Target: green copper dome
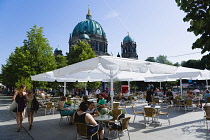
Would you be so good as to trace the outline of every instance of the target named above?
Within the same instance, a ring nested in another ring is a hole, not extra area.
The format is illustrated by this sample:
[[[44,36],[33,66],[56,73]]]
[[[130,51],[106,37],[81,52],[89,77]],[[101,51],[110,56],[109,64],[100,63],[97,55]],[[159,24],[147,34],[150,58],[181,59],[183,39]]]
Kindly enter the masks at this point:
[[[54,50],[56,51],[62,51],[59,47]]]
[[[133,42],[134,41],[128,34],[123,40],[123,42],[129,42],[127,41]]]
[[[88,14],[86,16],[86,20],[79,22],[75,27],[72,34],[72,37],[77,36],[83,34],[92,34],[101,36],[106,37],[106,35],[102,27],[97,21],[93,20],[92,21],[92,17],[89,10],[88,9]]]

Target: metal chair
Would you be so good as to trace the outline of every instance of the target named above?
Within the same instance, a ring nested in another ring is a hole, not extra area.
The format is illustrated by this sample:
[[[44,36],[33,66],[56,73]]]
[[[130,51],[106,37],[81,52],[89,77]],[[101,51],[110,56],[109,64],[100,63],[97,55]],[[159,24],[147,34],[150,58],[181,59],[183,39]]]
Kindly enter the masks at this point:
[[[118,132],[118,136],[119,140],[120,140],[119,132],[124,132],[126,130],[128,133],[129,140],[130,140],[129,129],[128,131],[129,121],[131,117],[127,117],[125,118],[124,118],[120,121],[119,121],[121,128],[116,129],[118,128],[113,128],[109,125],[108,124],[109,128],[109,132],[108,135],[110,135],[110,131],[114,131]]]
[[[185,113],[187,109],[188,111],[190,107],[193,109],[193,102],[192,99],[186,99],[185,102],[184,107],[185,105]],[[193,111],[194,111],[195,110],[193,110]]]
[[[77,130],[76,138],[77,140],[80,138],[78,137],[83,138],[84,138],[92,140],[92,138],[94,135],[98,135],[97,136],[99,140],[98,132],[99,128],[98,124],[96,127],[97,127],[97,131],[95,133],[91,134],[89,134],[88,129],[88,124],[84,123],[79,123],[75,122],[75,123]]]
[[[59,109],[56,110],[59,111],[60,115],[60,118],[59,125],[62,125],[63,119],[65,117],[66,117],[68,121],[68,123],[70,118],[69,117],[71,116],[67,115],[63,115],[61,114],[61,110]]]
[[[144,111],[136,111],[134,106],[135,105],[131,104],[132,110],[135,116],[134,115],[133,123],[134,123],[136,115],[139,114],[140,114],[144,115]]]
[[[149,122],[149,118],[152,118],[152,123],[155,123],[155,118],[157,118],[157,110],[156,112],[155,108],[150,107],[146,108],[148,107],[144,107],[144,116],[145,126],[147,123],[146,124],[146,119],[147,117]],[[155,125],[154,126],[155,128]]]
[[[160,111],[158,113],[158,115],[166,115],[167,116],[169,125],[170,125],[170,121],[169,116],[171,106],[166,106],[168,107],[162,107]],[[162,110],[167,110],[165,111],[161,111]]]
[[[47,102],[45,108],[45,116],[47,113],[46,112],[48,108],[50,111],[51,112],[52,111],[54,115],[55,109],[55,108],[52,103],[53,102]]]

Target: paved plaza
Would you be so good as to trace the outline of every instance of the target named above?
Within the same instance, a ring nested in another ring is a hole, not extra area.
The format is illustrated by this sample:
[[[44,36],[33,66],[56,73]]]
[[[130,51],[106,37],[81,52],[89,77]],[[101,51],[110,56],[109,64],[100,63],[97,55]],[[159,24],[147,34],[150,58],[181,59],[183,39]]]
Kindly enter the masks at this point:
[[[137,115],[134,124],[133,119],[134,116],[130,106],[128,106],[126,116],[131,116],[130,125],[129,129],[131,140],[141,140],[139,139],[148,140],[153,140],[151,139],[160,140],[210,140],[210,133],[204,125],[204,120],[203,118],[204,114],[202,110],[186,112],[183,109],[179,111],[175,111],[172,106],[170,114],[171,125],[169,125],[166,116],[160,116],[159,120],[162,125],[153,127],[154,126],[149,126],[145,127],[144,123],[144,119],[142,115]],[[9,106],[12,101],[10,96],[5,96],[0,93],[0,140],[60,140],[58,139],[65,140],[72,140],[76,139],[76,129],[75,125],[69,125],[66,119],[64,119],[62,125],[59,125],[60,116],[58,112],[55,113],[55,115],[44,115],[44,110],[40,109],[35,115],[32,130],[28,131],[28,126],[27,115],[23,122],[23,127],[20,132],[16,132],[17,126],[15,119],[15,114],[7,110]],[[121,140],[128,140],[127,132],[121,135]],[[118,139],[113,131],[111,132],[110,139]],[[137,103],[137,107],[141,106],[146,105],[145,103]],[[108,136],[107,133],[104,135]]]

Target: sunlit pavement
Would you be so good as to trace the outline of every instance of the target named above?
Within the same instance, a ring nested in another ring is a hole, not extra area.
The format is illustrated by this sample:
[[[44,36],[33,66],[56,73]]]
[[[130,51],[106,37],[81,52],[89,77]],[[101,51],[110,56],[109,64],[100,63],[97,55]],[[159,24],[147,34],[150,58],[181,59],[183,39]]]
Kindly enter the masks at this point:
[[[155,126],[151,125],[146,127],[144,124],[144,120],[142,115],[137,115],[134,124],[133,119],[134,116],[130,106],[128,106],[127,111],[127,116],[131,116],[130,125],[129,129],[131,140],[138,140],[140,139],[149,140],[153,139],[158,140],[198,140],[196,139],[203,140],[210,140],[210,134],[207,130],[206,126],[204,126],[204,120],[203,118],[204,114],[202,110],[185,112],[182,108],[180,111],[175,111],[173,107],[171,108],[170,117],[171,125],[168,124],[167,116],[160,116],[159,122],[160,121],[162,125],[160,126]],[[44,110],[40,109],[34,116],[34,123],[32,128],[29,132],[28,127],[29,127],[27,119],[27,113],[23,123],[23,127],[20,132],[16,132],[17,130],[17,125],[15,120],[14,113],[7,110],[9,106],[12,101],[10,96],[4,96],[0,93],[0,140],[28,140],[32,139],[37,140],[56,140],[60,139],[65,140],[72,140],[76,139],[76,129],[75,125],[69,125],[66,119],[64,119],[62,125],[59,125],[60,116],[57,111],[54,115],[50,114],[45,116],[44,114]],[[120,135],[122,140],[128,140],[128,136],[126,132]],[[110,139],[118,139],[115,133],[111,131]],[[140,107],[146,104],[145,103],[137,103],[136,106]],[[106,137],[108,137],[108,134],[106,130]]]

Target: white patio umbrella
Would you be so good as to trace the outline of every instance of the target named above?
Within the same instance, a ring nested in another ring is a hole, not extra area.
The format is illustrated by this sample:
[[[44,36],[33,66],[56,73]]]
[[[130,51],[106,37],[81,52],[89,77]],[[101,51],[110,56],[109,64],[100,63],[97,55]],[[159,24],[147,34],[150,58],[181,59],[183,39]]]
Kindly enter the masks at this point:
[[[144,61],[131,59],[115,57],[111,56],[101,56],[87,60],[71,65],[58,69],[53,71],[55,77],[60,77],[58,78],[67,77],[71,77],[77,75],[77,77],[81,77],[80,78],[89,76],[92,79],[101,79],[101,80],[109,78],[110,79],[111,87],[110,85],[111,89],[110,96],[111,94],[111,101],[113,104],[113,95],[114,97],[113,88],[113,80],[121,73],[125,73],[123,74],[128,75],[133,72],[136,73],[145,73],[149,70],[152,74],[170,74],[174,73],[177,69],[177,67],[168,65],[151,62]]]

